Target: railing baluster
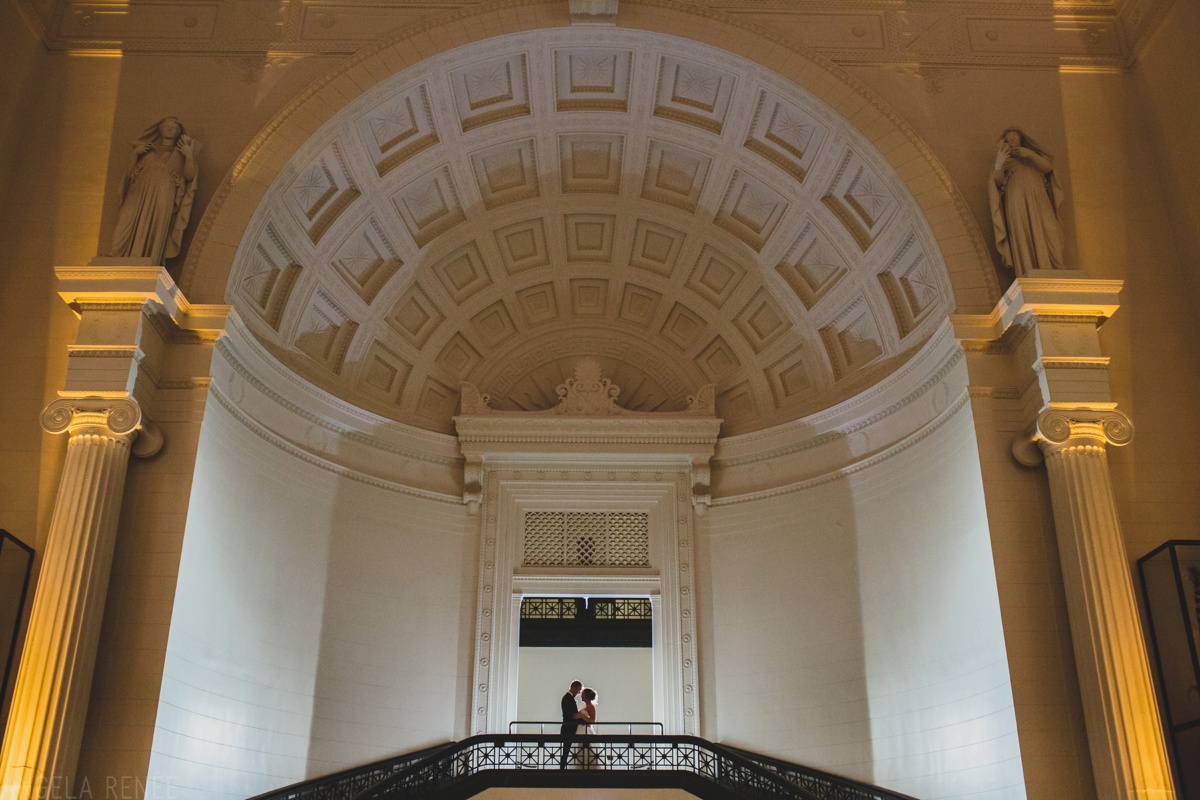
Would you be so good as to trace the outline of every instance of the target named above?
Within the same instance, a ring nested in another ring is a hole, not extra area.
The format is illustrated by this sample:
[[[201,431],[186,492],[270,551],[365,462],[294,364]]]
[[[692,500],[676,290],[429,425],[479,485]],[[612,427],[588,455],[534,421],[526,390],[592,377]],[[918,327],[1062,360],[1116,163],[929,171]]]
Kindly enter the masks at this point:
[[[913,800],[905,796],[837,776],[688,736],[633,736],[632,727],[649,723],[622,722],[629,735],[571,736],[570,769],[563,774],[561,786],[586,786],[588,773],[602,771],[609,775],[626,774],[628,787],[662,786],[661,777],[652,780],[644,771],[682,773],[701,778],[739,798],[795,800]],[[436,797],[465,781],[503,772],[496,785],[552,785],[542,778],[525,778],[519,773],[531,770],[558,773],[563,736],[542,734],[534,735],[486,735],[400,757],[262,795],[251,800],[321,800],[337,798],[360,800],[415,800]],[[539,722],[539,731],[559,723]]]

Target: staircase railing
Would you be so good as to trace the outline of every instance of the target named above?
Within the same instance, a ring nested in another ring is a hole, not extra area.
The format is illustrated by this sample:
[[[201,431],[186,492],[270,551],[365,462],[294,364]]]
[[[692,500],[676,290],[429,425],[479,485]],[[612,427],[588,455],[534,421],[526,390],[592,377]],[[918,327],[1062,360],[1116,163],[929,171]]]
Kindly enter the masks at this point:
[[[678,788],[714,800],[914,800],[908,796],[810,768],[690,736],[578,736],[567,739],[557,735],[482,735],[418,751],[258,795],[254,800],[458,800],[492,787],[631,788]],[[564,741],[569,745],[565,768],[561,768]]]
[[[250,800],[346,800],[389,777],[454,746],[452,742],[397,756],[381,761],[345,770],[257,795]]]
[[[910,796],[822,771],[766,756],[747,750],[726,746],[727,749],[744,757],[750,761],[776,773],[807,791],[820,800],[915,800]]]
[[[591,736],[570,738],[566,769],[560,769],[564,739],[560,736],[482,736],[468,738],[354,796],[354,800],[421,800],[425,798],[466,797],[490,786],[574,786],[639,788],[678,786],[702,797],[799,800],[818,800],[806,789],[728,749],[693,736]]]

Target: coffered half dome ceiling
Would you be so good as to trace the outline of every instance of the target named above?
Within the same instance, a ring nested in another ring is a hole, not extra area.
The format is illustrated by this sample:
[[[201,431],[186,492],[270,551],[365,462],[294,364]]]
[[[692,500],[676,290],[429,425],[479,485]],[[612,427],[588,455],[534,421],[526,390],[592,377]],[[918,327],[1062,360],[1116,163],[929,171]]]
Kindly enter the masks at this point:
[[[490,39],[445,53],[383,80],[338,113],[303,146],[267,191],[236,254],[227,293],[252,331],[284,363],[317,386],[364,409],[429,430],[452,433],[460,382],[471,382],[504,409],[548,409],[579,358],[592,357],[622,390],[618,404],[636,410],[678,410],[701,385],[715,383],[724,435],[755,431],[805,416],[859,393],[896,369],[928,339],[954,304],[945,264],[907,188],[859,132],[803,89],[742,58],[690,41],[630,30],[572,27]]]

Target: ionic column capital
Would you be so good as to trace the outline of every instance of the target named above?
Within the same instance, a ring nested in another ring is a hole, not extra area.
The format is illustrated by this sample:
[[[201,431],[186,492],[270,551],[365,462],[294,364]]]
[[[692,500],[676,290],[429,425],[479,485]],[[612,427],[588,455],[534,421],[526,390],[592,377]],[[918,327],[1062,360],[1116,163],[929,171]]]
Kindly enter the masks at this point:
[[[1015,438],[1012,447],[1013,456],[1023,465],[1032,467],[1041,463],[1045,455],[1060,451],[1069,447],[1090,445],[1100,447],[1108,445],[1123,446],[1132,441],[1134,430],[1132,422],[1127,415],[1116,409],[1061,408],[1050,407],[1040,411],[1031,429]]]
[[[59,398],[48,404],[41,414],[41,425],[48,432],[56,434],[67,432],[70,437],[89,435],[111,439],[131,447],[133,454],[142,457],[152,456],[161,449],[163,439],[160,429],[144,417],[140,406],[134,399],[126,397],[109,398],[97,397],[81,398]]]

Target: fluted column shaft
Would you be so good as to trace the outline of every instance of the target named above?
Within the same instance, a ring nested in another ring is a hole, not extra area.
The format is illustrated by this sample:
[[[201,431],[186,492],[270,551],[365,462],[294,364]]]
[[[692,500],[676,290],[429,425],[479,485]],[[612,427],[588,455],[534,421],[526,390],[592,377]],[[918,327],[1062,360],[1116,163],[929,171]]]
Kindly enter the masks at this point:
[[[0,758],[0,800],[29,800],[66,793],[75,770],[86,716],[130,450],[141,417],[137,404],[127,399],[108,400],[57,400],[43,414],[43,426],[52,432],[68,431],[70,437],[49,533],[43,553],[26,639]]]
[[[1133,434],[1127,418],[1119,412],[1064,412],[1051,409],[1039,415],[1038,431],[1047,469],[1072,636],[1097,793],[1100,800],[1168,800],[1174,796],[1169,764],[1122,533],[1115,503],[1106,452],[1107,444],[1126,444]]]

